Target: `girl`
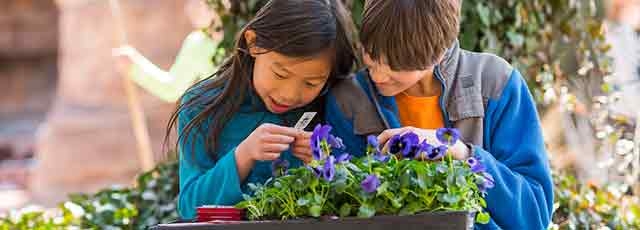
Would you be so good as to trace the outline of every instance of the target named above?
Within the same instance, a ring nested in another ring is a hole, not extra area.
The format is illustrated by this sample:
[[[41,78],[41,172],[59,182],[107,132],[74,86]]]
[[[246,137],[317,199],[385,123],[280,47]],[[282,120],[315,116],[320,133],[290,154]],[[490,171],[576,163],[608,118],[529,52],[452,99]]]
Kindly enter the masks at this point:
[[[340,76],[347,75],[356,61],[350,33],[351,20],[339,0],[271,0],[258,13],[241,31],[237,39],[235,52],[220,68],[215,74],[192,87],[183,95],[182,102],[170,120],[168,133],[177,122],[178,130],[178,147],[180,159],[180,191],[178,203],[179,214],[184,219],[194,218],[196,207],[203,205],[233,205],[240,201],[248,183],[262,183],[272,175],[271,165],[273,160],[279,159],[286,160],[294,167],[302,165],[302,161],[310,161],[309,133],[290,128],[292,121],[300,117],[302,112],[313,111],[323,105],[316,98]]]

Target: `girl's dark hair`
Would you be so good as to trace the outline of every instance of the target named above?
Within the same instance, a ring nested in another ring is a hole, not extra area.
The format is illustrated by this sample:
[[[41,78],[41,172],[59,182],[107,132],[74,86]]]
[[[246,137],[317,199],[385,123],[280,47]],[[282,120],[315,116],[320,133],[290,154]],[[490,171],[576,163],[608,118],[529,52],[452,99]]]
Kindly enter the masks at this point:
[[[252,20],[248,22],[236,37],[235,49],[230,57],[226,59],[216,72],[209,77],[194,85],[182,96],[180,104],[169,120],[165,137],[165,144],[167,144],[172,130],[177,124],[179,114],[189,114],[191,120],[186,124],[182,125],[175,147],[184,149],[188,147],[194,150],[194,139],[200,135],[205,135],[204,130],[208,130],[205,137],[205,146],[211,159],[217,161],[218,157],[215,149],[218,143],[218,137],[225,125],[235,113],[239,111],[241,105],[246,99],[246,95],[251,94],[253,90],[252,77],[254,60],[249,51],[249,46],[244,38],[244,33],[248,30],[253,30],[256,34],[255,46],[290,57],[305,58],[314,56],[328,49],[334,50],[332,70],[326,87],[342,76],[348,75],[356,62],[356,57],[353,40],[354,27],[350,16],[339,0],[271,0],[265,4]]]

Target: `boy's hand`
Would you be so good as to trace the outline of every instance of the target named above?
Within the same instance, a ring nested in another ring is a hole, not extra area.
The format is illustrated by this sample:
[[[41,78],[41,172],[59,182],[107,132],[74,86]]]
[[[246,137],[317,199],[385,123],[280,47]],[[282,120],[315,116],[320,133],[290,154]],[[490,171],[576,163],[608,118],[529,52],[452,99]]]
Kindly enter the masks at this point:
[[[403,128],[390,129],[383,131],[378,137],[378,142],[383,145],[383,152],[386,152],[388,149],[388,140],[393,136],[399,134],[401,135],[408,132],[412,132],[418,135],[421,141],[426,140],[430,144],[438,146],[442,144],[438,139],[436,135],[436,130],[430,129],[423,129],[412,127],[401,127]],[[464,160],[468,158],[470,154],[470,150],[460,139],[452,146],[450,146],[448,153],[452,154],[453,158],[460,160]]]

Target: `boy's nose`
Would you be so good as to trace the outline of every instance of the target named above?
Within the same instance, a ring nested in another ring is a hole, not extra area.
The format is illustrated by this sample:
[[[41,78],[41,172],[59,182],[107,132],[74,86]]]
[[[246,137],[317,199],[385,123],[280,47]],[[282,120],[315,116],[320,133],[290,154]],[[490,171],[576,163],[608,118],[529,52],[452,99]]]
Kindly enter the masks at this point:
[[[390,76],[387,75],[379,72],[375,72],[377,73],[372,73],[370,74],[373,81],[378,84],[382,84],[386,83],[390,80]]]

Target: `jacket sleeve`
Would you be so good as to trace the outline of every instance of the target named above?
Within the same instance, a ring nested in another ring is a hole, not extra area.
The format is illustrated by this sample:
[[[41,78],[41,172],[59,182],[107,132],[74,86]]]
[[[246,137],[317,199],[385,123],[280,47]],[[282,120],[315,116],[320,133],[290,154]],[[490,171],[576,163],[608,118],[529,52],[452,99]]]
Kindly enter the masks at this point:
[[[488,103],[484,126],[485,131],[484,148],[477,146],[473,146],[473,154],[485,164],[487,171],[494,177],[495,187],[487,191],[487,209],[491,216],[491,223],[477,226],[483,229],[546,229],[551,221],[553,205],[553,187],[548,160],[545,148],[540,124],[535,104],[524,80],[518,71],[514,70],[509,79],[499,98],[490,99]]]
[[[196,208],[203,205],[233,205],[242,200],[242,191],[237,169],[235,155],[235,146],[229,150],[221,150],[218,154],[218,159],[215,163],[207,154],[205,143],[205,134],[195,132],[188,138],[179,144],[178,148],[179,154],[179,178],[180,190],[178,200],[178,213],[182,219],[194,219]],[[179,114],[178,121],[178,135],[182,134],[184,128],[187,124],[196,115],[188,110],[185,110]]]

